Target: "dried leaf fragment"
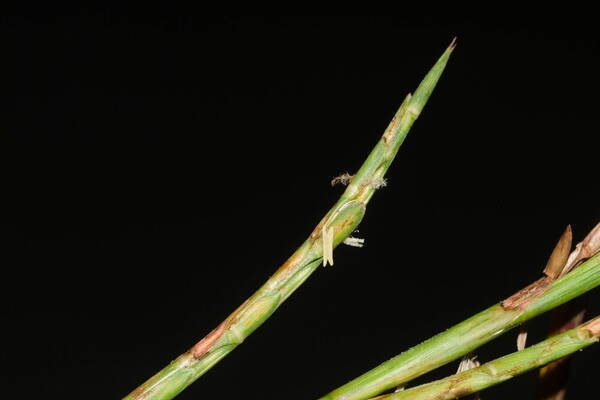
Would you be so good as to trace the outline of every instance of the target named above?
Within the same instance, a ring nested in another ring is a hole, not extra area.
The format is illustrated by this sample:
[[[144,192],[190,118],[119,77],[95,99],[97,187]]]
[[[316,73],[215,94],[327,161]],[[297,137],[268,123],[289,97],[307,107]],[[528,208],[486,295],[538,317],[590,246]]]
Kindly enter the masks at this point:
[[[368,184],[374,188],[375,189],[379,189],[387,186],[387,181],[385,178],[381,177],[379,178],[373,178],[368,181]]]
[[[474,356],[472,353],[468,353],[462,358],[456,373],[459,373],[475,368],[479,367],[481,365],[479,361],[476,360],[478,356]]]
[[[567,262],[572,245],[572,230],[569,224],[561,236],[557,244],[553,250],[550,256],[543,272],[549,277],[553,279],[557,279],[563,270]]]
[[[335,186],[337,184],[348,185],[352,180],[353,176],[346,172],[333,178],[331,181],[331,186]]]
[[[517,350],[520,351],[524,350],[526,346],[527,336],[528,333],[527,328],[525,324],[522,324],[517,339]]]
[[[584,325],[583,328],[589,331],[592,336],[596,337],[600,337],[600,317],[595,318]]]
[[[324,224],[322,230],[323,252],[323,266],[332,265],[334,264],[333,259],[333,239],[334,231],[333,227],[329,228]]]
[[[457,373],[459,373],[475,368],[479,367],[481,364],[477,359],[476,361],[477,356],[475,356],[471,353],[466,353],[468,354],[464,355],[461,361],[457,370]],[[475,393],[473,397],[473,400],[480,400],[480,396],[479,393]]]
[[[569,256],[565,266],[559,276],[564,276],[580,263],[582,261],[593,256],[600,251],[600,223],[598,223],[583,240],[582,242],[578,243],[574,251]]]
[[[349,246],[356,247],[363,247],[365,239],[361,238],[358,238],[350,236],[345,239],[344,239],[343,243]]]

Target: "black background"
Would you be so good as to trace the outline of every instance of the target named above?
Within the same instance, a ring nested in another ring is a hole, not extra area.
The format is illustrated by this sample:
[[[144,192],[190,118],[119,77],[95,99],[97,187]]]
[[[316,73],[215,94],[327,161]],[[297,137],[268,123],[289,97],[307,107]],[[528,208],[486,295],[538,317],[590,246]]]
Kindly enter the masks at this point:
[[[547,21],[420,17],[207,17],[189,10],[134,16],[112,11],[78,10],[56,16],[3,16],[3,113],[1,142],[3,218],[1,229],[3,343],[0,354],[8,389],[22,398],[121,398],[205,335],[266,280],[304,239],[343,190],[328,183],[337,173],[356,171],[406,94],[412,91],[455,35],[459,43],[438,86],[387,175],[390,184],[375,195],[359,229],[365,248],[338,247],[334,267],[320,268],[256,333],[179,397],[183,399],[213,398],[314,399],[417,343],[504,298],[539,277],[548,256],[566,224],[572,223],[577,241],[598,222],[598,40],[592,26],[577,15]],[[570,389],[573,399],[585,398],[597,378],[597,348],[576,355]],[[533,398],[535,372],[486,391],[484,399]],[[517,333],[510,333],[478,351],[481,362],[514,351]],[[531,343],[543,339],[549,319],[545,315],[531,324]],[[426,375],[420,382],[452,373],[457,363]],[[598,294],[589,295],[591,316],[598,311]]]

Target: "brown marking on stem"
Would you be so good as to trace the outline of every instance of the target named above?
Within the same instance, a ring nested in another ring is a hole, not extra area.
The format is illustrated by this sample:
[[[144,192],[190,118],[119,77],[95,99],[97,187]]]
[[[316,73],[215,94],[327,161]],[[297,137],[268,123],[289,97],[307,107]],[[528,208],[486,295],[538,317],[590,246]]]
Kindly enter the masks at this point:
[[[221,337],[226,329],[226,321],[224,321],[216,328],[210,333],[201,340],[189,350],[195,359],[199,359],[204,356]]]
[[[563,270],[567,262],[572,245],[572,232],[571,225],[568,225],[557,243],[550,256],[543,272],[549,277],[553,279],[557,279]]]
[[[389,145],[390,142],[402,117],[404,113],[405,112],[401,112],[401,113],[396,114],[392,119],[383,136],[383,141],[385,145]]]
[[[412,96],[410,92],[406,97],[401,107],[391,120],[383,135],[382,140],[383,138],[384,145],[388,146],[392,140],[393,137],[405,113],[405,106],[408,102]]]
[[[353,216],[350,218],[345,219],[343,223],[335,230],[338,232],[339,232],[343,231],[346,227],[354,225],[356,221],[355,220],[354,216]]]
[[[276,272],[272,277],[273,278],[277,276],[276,281],[280,282],[286,279],[289,275],[294,273],[299,265],[306,261],[306,255],[310,250],[310,246],[303,245],[299,248],[280,266]],[[310,241],[314,242],[311,237]]]
[[[459,398],[474,393],[474,389],[469,386],[465,386],[463,383],[466,377],[467,379],[471,375],[459,375],[451,378],[447,385],[447,389],[442,393],[437,394],[432,400],[446,400]],[[414,395],[418,398],[418,394],[427,391],[431,388],[431,384],[426,384],[410,388],[408,393],[410,398]],[[383,400],[391,397],[398,392],[393,392],[395,393],[386,394],[371,398],[368,400]],[[435,384],[437,382],[431,382]]]
[[[145,383],[141,385],[132,392],[129,396],[130,397],[137,400],[142,400],[150,395],[155,391],[152,389],[147,390],[147,388],[148,382],[145,382]]]
[[[504,310],[511,310],[524,309],[533,301],[548,289],[553,279],[549,277],[543,277],[518,292],[507,299],[501,302],[501,305]]]
[[[473,389],[469,387],[460,387],[456,388],[456,387],[448,390],[448,393],[444,393],[437,397],[441,400],[456,399],[463,397],[473,393]]]
[[[289,275],[289,273],[293,272],[297,266],[304,256],[304,252],[296,252],[281,265],[277,270],[276,274],[282,274],[282,277],[285,277]]]
[[[331,215],[332,215],[333,211],[329,211],[322,219],[317,225],[312,232],[309,238],[310,242],[314,242],[321,237],[322,230],[322,226],[329,220]]]

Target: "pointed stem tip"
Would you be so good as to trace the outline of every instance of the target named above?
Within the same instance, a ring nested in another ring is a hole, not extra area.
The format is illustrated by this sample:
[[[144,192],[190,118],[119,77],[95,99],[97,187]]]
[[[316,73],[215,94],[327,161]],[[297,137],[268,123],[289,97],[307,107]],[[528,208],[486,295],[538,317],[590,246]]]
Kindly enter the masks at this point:
[[[456,48],[457,41],[457,37],[455,36],[452,40],[449,46],[450,50],[454,50],[455,46]]]

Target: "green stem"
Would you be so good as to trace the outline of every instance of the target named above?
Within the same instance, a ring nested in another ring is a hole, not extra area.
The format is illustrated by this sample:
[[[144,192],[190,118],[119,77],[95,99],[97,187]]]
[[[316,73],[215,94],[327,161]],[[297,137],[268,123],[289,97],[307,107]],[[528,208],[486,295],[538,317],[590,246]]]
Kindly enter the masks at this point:
[[[487,363],[479,367],[456,374],[443,379],[395,393],[377,398],[377,400],[414,400],[457,399],[485,389],[542,366],[578,351],[598,341],[600,334],[600,316],[585,324],[561,334],[550,338],[533,346]]]
[[[446,50],[418,87],[413,96],[408,95],[381,138],[338,201],[325,216],[309,237],[263,286],[207,336],[127,396],[127,400],[171,399],[206,372],[241,343],[271,315],[294,290],[298,288],[319,265],[323,258],[323,241],[321,236],[324,227],[329,231],[333,228],[333,247],[337,246],[355,229],[362,219],[367,204],[375,191],[380,185],[384,175],[413,124],[422,110],[442,73],[454,47],[454,41]]]
[[[550,278],[542,278],[508,299],[481,312],[378,366],[321,398],[321,400],[357,400],[366,399],[403,384],[440,366],[459,358],[511,329],[600,285],[600,254],[593,257],[566,275],[554,281]]]
[[[538,378],[537,395],[537,400],[561,400],[565,399],[569,374],[570,364],[570,358],[563,358],[547,365],[540,369]],[[577,326],[583,322],[586,310],[586,296],[583,296],[554,309],[551,318],[551,328],[548,336],[552,337],[571,329]]]

